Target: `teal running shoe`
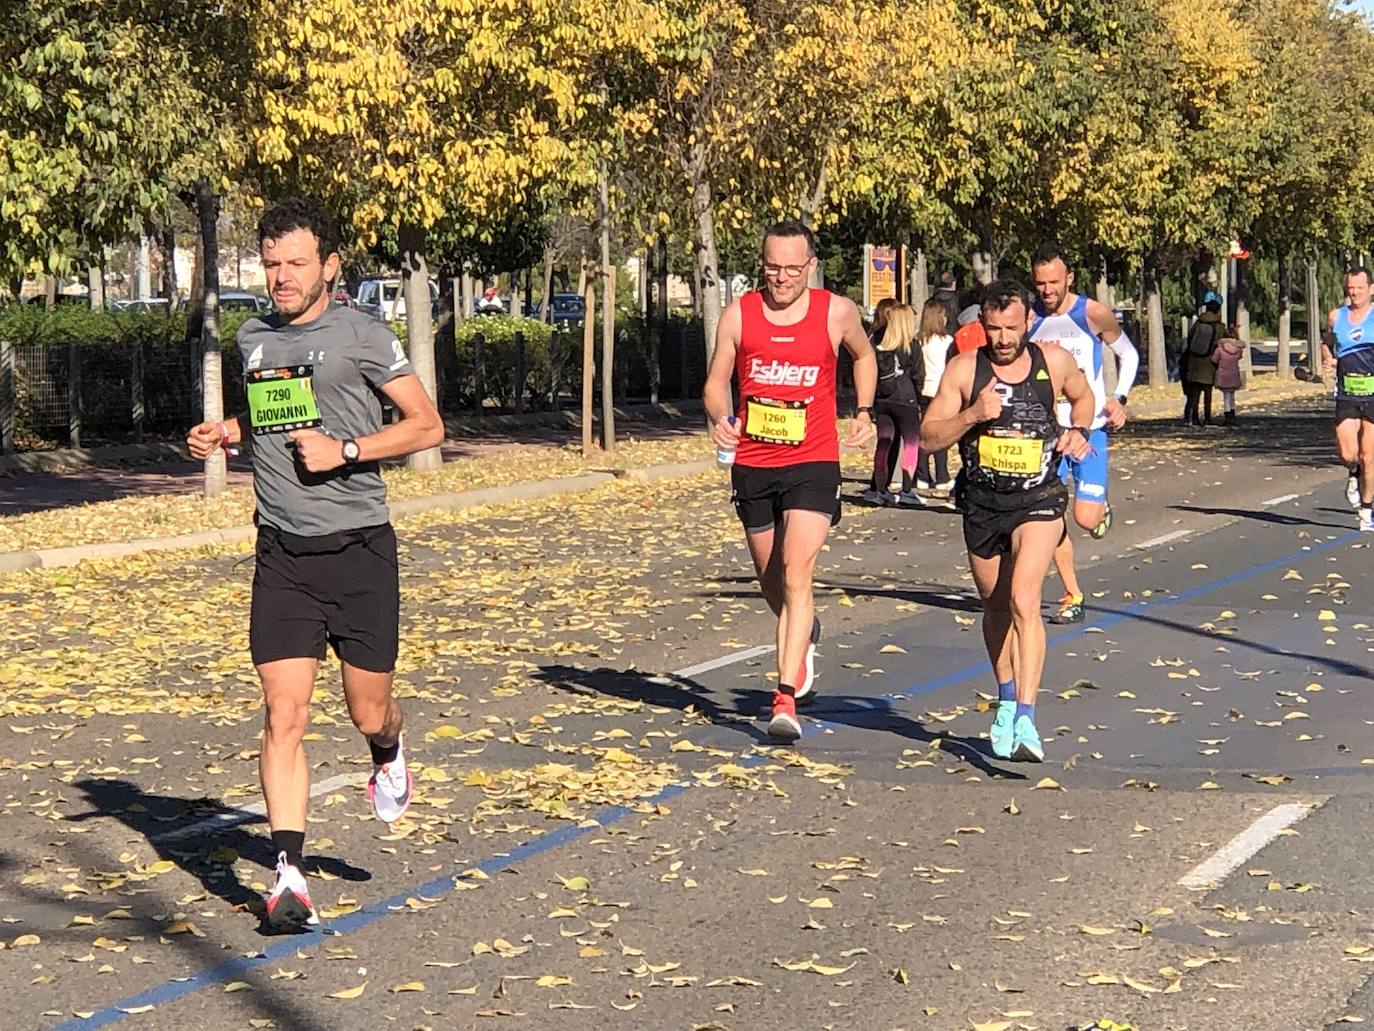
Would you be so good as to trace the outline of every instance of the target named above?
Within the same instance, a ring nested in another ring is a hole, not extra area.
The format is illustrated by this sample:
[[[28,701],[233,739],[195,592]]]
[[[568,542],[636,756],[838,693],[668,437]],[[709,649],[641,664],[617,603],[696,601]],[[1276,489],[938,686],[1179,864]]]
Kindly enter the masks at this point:
[[[998,701],[996,715],[990,731],[991,748],[995,757],[1004,760],[1011,758],[1013,750],[1013,726],[1016,701]]]
[[[1024,715],[1015,720],[1013,738],[1012,759],[1016,761],[1040,763],[1044,761],[1044,750],[1037,730],[1034,723],[1029,716]]]

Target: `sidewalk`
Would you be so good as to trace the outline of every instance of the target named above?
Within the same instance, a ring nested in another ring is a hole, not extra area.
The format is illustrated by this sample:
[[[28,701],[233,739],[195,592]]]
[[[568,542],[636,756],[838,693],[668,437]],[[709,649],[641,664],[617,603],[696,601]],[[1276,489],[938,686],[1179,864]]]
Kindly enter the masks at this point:
[[[95,464],[63,471],[22,472],[0,476],[0,517],[134,497],[199,494],[204,468],[198,461],[145,461],[134,464]],[[446,419],[449,436],[441,447],[445,461],[496,455],[525,447],[563,448],[580,443],[580,425],[573,412],[522,416],[494,416],[483,419]],[[617,428],[620,439],[661,440],[695,434],[701,430],[700,402],[681,402],[657,407],[636,406],[619,411]],[[251,459],[245,455],[229,460],[229,487],[251,485]]]
[[[144,552],[240,544],[253,538],[251,476],[243,458],[233,464],[229,490],[213,500],[199,495],[199,465],[189,462],[160,467],[117,470],[99,468],[64,474],[30,474],[0,479],[0,536],[0,573],[39,567],[67,566],[93,559],[115,559]],[[434,473],[414,473],[399,466],[386,470],[392,510],[397,517],[434,509],[460,509],[548,497],[592,489],[618,477],[646,481],[693,475],[711,467],[710,448],[698,415],[686,416],[678,410],[653,422],[625,422],[617,453],[582,460],[577,443],[581,436],[567,427],[512,427],[509,431],[447,442],[445,467]],[[1133,420],[1166,427],[1180,406],[1167,387],[1138,391],[1142,403],[1131,405]],[[1320,385],[1276,382],[1248,391],[1241,408],[1321,395]],[[869,457],[846,454],[846,458],[867,462]]]

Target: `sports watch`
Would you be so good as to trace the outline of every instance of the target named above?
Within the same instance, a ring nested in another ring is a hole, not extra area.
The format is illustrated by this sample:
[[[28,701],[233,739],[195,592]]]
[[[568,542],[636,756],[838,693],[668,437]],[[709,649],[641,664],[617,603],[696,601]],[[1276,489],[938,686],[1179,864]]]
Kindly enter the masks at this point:
[[[342,456],[345,465],[352,465],[357,463],[360,458],[360,449],[358,443],[353,439],[344,439],[342,442]]]

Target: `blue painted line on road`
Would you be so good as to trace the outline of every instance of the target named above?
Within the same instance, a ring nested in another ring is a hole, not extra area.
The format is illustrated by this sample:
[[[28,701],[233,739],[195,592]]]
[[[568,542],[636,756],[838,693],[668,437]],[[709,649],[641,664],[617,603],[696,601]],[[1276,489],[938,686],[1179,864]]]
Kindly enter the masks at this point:
[[[1104,630],[1135,618],[1143,613],[1183,603],[1219,589],[1263,575],[1295,562],[1326,552],[1359,539],[1361,534],[1356,531],[1284,556],[1194,586],[1188,589],[1167,595],[1163,600],[1145,599],[1123,609],[1103,610],[1105,614],[1081,627],[1047,637],[1047,645],[1057,645],[1080,639],[1093,630]],[[986,659],[895,693],[900,698],[913,698],[981,676],[991,674],[991,663]],[[823,730],[838,730],[845,725],[817,719],[814,724]]]
[[[403,911],[408,897],[438,898],[455,891],[455,874],[449,874],[366,906],[352,914],[331,920],[328,927],[286,937],[251,957],[238,957],[183,979],[170,980],[94,1012],[90,1018],[71,1020],[56,1026],[52,1031],[87,1031],[116,1024],[128,1017],[128,1010],[165,1004],[212,986],[243,978],[263,965],[293,955],[298,948],[320,945],[333,938],[355,933],[399,910]],[[1329,551],[1358,539],[1361,534],[1354,532],[1167,596],[1164,600],[1142,600],[1123,610],[1111,612],[1087,626],[1050,637],[1049,643],[1059,644],[1085,636],[1091,628],[1105,629],[1125,621],[1146,610],[1180,604],[1220,588],[1260,576],[1292,563]],[[475,863],[474,867],[488,875],[582,838],[591,831],[607,827],[638,811],[630,807],[610,807],[593,816],[594,825],[566,827]],[[916,697],[991,671],[986,660],[901,691],[903,697]],[[666,801],[696,787],[696,782],[679,782],[645,801],[652,804]],[[770,761],[766,755],[743,757],[737,764],[750,769]],[[821,728],[836,728],[837,724],[819,722]]]

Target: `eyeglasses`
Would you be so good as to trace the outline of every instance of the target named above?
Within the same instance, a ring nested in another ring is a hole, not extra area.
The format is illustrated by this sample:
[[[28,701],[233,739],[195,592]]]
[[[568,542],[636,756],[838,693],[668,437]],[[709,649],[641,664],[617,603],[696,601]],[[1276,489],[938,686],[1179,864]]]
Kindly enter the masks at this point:
[[[806,270],[810,262],[809,258],[807,264],[797,265],[783,265],[761,262],[761,269],[765,276],[776,277],[785,276],[790,279],[799,278]]]

